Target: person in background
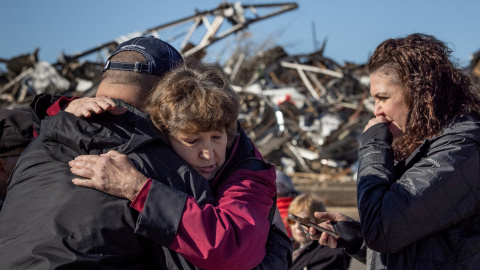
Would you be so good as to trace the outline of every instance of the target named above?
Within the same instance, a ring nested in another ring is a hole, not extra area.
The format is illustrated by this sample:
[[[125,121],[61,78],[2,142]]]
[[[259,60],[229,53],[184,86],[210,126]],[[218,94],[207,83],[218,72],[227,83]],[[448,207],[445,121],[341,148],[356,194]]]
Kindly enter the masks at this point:
[[[289,269],[293,270],[312,269],[332,269],[345,270],[349,267],[350,257],[344,253],[342,249],[332,249],[326,246],[320,245],[318,241],[312,240],[308,232],[308,228],[295,221],[289,220],[289,224],[296,247],[293,252],[292,265]],[[314,212],[326,212],[325,206],[322,200],[318,197],[312,194],[301,194],[292,201],[289,207],[289,213],[293,214],[302,218],[307,219],[316,224],[320,224],[320,220],[314,216]]]
[[[357,196],[360,221],[358,228],[368,249],[366,257],[367,269],[480,269],[480,197],[478,193],[480,187],[480,99],[469,77],[450,60],[451,51],[446,44],[433,36],[417,33],[400,38],[388,39],[381,43],[370,58],[368,65],[370,76],[370,91],[375,101],[374,118],[367,124],[361,138],[357,187]],[[316,218],[333,220],[333,229],[341,221],[351,225],[356,223],[342,214],[316,213]],[[319,238],[319,243],[337,248],[337,241],[323,233]]]
[[[13,110],[2,108],[0,110],[0,211],[6,196],[7,188],[7,182],[21,154],[33,138],[33,128],[31,115],[28,111],[18,110]]]
[[[293,199],[301,193],[296,190],[294,186],[291,178],[280,170],[276,170],[276,174],[277,202],[277,206],[279,210],[281,217],[286,228],[288,237],[292,239],[292,236],[290,228],[287,217],[288,217],[288,208]]]

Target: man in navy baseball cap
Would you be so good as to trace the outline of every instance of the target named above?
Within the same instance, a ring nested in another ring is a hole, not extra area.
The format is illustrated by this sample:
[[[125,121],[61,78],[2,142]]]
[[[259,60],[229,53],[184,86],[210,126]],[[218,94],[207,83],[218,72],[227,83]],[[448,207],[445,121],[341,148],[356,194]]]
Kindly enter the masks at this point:
[[[146,101],[153,87],[160,79],[164,74],[183,62],[183,58],[179,52],[169,44],[153,36],[139,37],[133,38],[120,44],[107,60],[104,67],[104,72],[102,81],[99,85],[96,95],[98,97],[104,96],[123,100],[143,111]],[[69,105],[70,109],[75,109],[74,102]],[[100,108],[93,108],[97,114]]]
[[[147,99],[153,87],[161,78],[164,74],[179,65],[183,63],[182,55],[171,45],[153,36],[143,37],[134,37],[118,45],[114,51],[105,62],[103,78],[97,89],[96,96],[98,98],[108,97],[104,101],[93,98],[83,98],[79,100],[74,100],[63,97],[52,106],[46,112],[50,115],[54,114],[64,108],[69,112],[73,113],[78,116],[90,117],[92,112],[99,113],[112,106],[116,107],[109,98],[121,99],[143,111]],[[124,108],[119,107],[109,112],[120,114],[125,112]],[[79,110],[84,113],[78,115]]]
[[[108,59],[95,98],[80,98],[72,100],[63,96],[53,107],[49,104],[57,98],[45,94],[37,95],[31,104],[35,117],[35,132],[39,136],[32,140],[20,157],[9,181],[8,192],[0,212],[0,261],[3,269],[23,268],[48,269],[167,269],[166,264],[171,262],[160,258],[180,256],[166,248],[159,247],[135,234],[137,215],[127,201],[107,195],[92,189],[74,186],[71,182],[73,176],[68,165],[69,161],[82,154],[106,153],[111,150],[117,150],[128,155],[142,171],[156,179],[170,179],[182,187],[193,186],[195,178],[182,178],[172,166],[183,166],[184,161],[162,142],[158,132],[147,114],[143,112],[148,97],[156,83],[160,81],[163,75],[182,63],[182,56],[170,45],[155,37],[138,37],[122,43]],[[121,115],[105,113],[86,118],[78,118],[67,110],[58,112],[64,107],[81,109],[84,116],[111,108],[123,108]],[[188,176],[187,167],[181,170]],[[175,228],[165,222],[167,227]]]

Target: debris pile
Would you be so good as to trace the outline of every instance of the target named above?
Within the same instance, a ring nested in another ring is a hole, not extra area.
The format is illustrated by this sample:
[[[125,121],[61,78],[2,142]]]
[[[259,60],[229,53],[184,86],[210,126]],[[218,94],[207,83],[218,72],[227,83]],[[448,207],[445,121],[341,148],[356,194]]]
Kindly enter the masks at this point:
[[[345,170],[355,170],[359,137],[372,114],[373,102],[369,97],[367,72],[364,66],[353,65],[341,66],[333,60],[323,56],[322,50],[309,55],[284,56],[279,48],[274,48],[275,52],[270,54],[280,55],[281,57],[269,57],[265,59],[276,59],[271,62],[257,62],[256,67],[265,66],[252,75],[254,79],[250,79],[248,84],[241,86],[240,94],[243,100],[240,121],[247,132],[266,159],[275,164],[288,173],[300,172],[311,173],[334,173]],[[247,70],[239,73],[248,74]]]

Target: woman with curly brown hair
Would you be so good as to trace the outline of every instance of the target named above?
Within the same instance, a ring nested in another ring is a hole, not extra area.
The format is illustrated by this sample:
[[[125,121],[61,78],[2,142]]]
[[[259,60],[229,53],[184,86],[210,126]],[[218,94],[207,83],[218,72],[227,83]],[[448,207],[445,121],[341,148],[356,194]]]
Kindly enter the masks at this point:
[[[383,42],[371,57],[368,65],[371,81],[371,91],[380,91],[384,89],[374,89],[383,83],[392,88],[401,88],[407,111],[405,112],[403,121],[398,124],[394,122],[394,127],[390,125],[392,121],[387,116],[386,120],[394,137],[393,149],[396,160],[403,160],[412,154],[415,149],[422,144],[424,140],[437,136],[456,116],[464,116],[471,113],[480,111],[479,97],[474,94],[470,78],[460,70],[456,68],[449,59],[451,51],[445,44],[432,36],[420,34],[413,34],[401,39],[390,39]],[[372,92],[372,96],[376,99],[375,116],[383,115],[381,102],[386,99],[379,93]],[[377,121],[373,120],[365,129],[378,122],[386,122],[381,119]],[[396,107],[394,112],[400,114],[404,113]],[[375,98],[378,93],[379,99]]]
[[[369,62],[371,93],[375,100],[374,118],[368,122],[361,139],[357,192],[360,221],[359,227],[367,248],[367,268],[372,269],[480,269],[480,154],[480,99],[475,93],[470,78],[452,64],[449,58],[451,51],[445,44],[432,36],[423,34],[413,34],[403,38],[386,40],[377,47]],[[316,213],[316,218],[325,218],[335,221],[352,221],[340,214]],[[337,246],[337,242],[322,234],[319,243],[331,246]],[[342,244],[338,246],[353,247]]]

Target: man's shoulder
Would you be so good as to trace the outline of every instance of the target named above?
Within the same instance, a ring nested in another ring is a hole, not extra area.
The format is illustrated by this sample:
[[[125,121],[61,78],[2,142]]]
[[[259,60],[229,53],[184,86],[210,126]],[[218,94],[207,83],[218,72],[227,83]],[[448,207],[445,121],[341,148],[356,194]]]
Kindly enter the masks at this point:
[[[80,118],[67,112],[62,111],[56,115],[43,120],[39,137],[40,140],[66,145],[70,147],[77,145],[84,145],[86,150],[92,148],[97,149],[106,148],[104,149],[114,148],[123,144],[129,144],[135,148],[145,144],[150,141],[155,140],[159,138],[159,134],[152,123],[144,115],[140,115],[135,112],[128,111],[121,115],[114,115],[107,112],[86,118]]]

